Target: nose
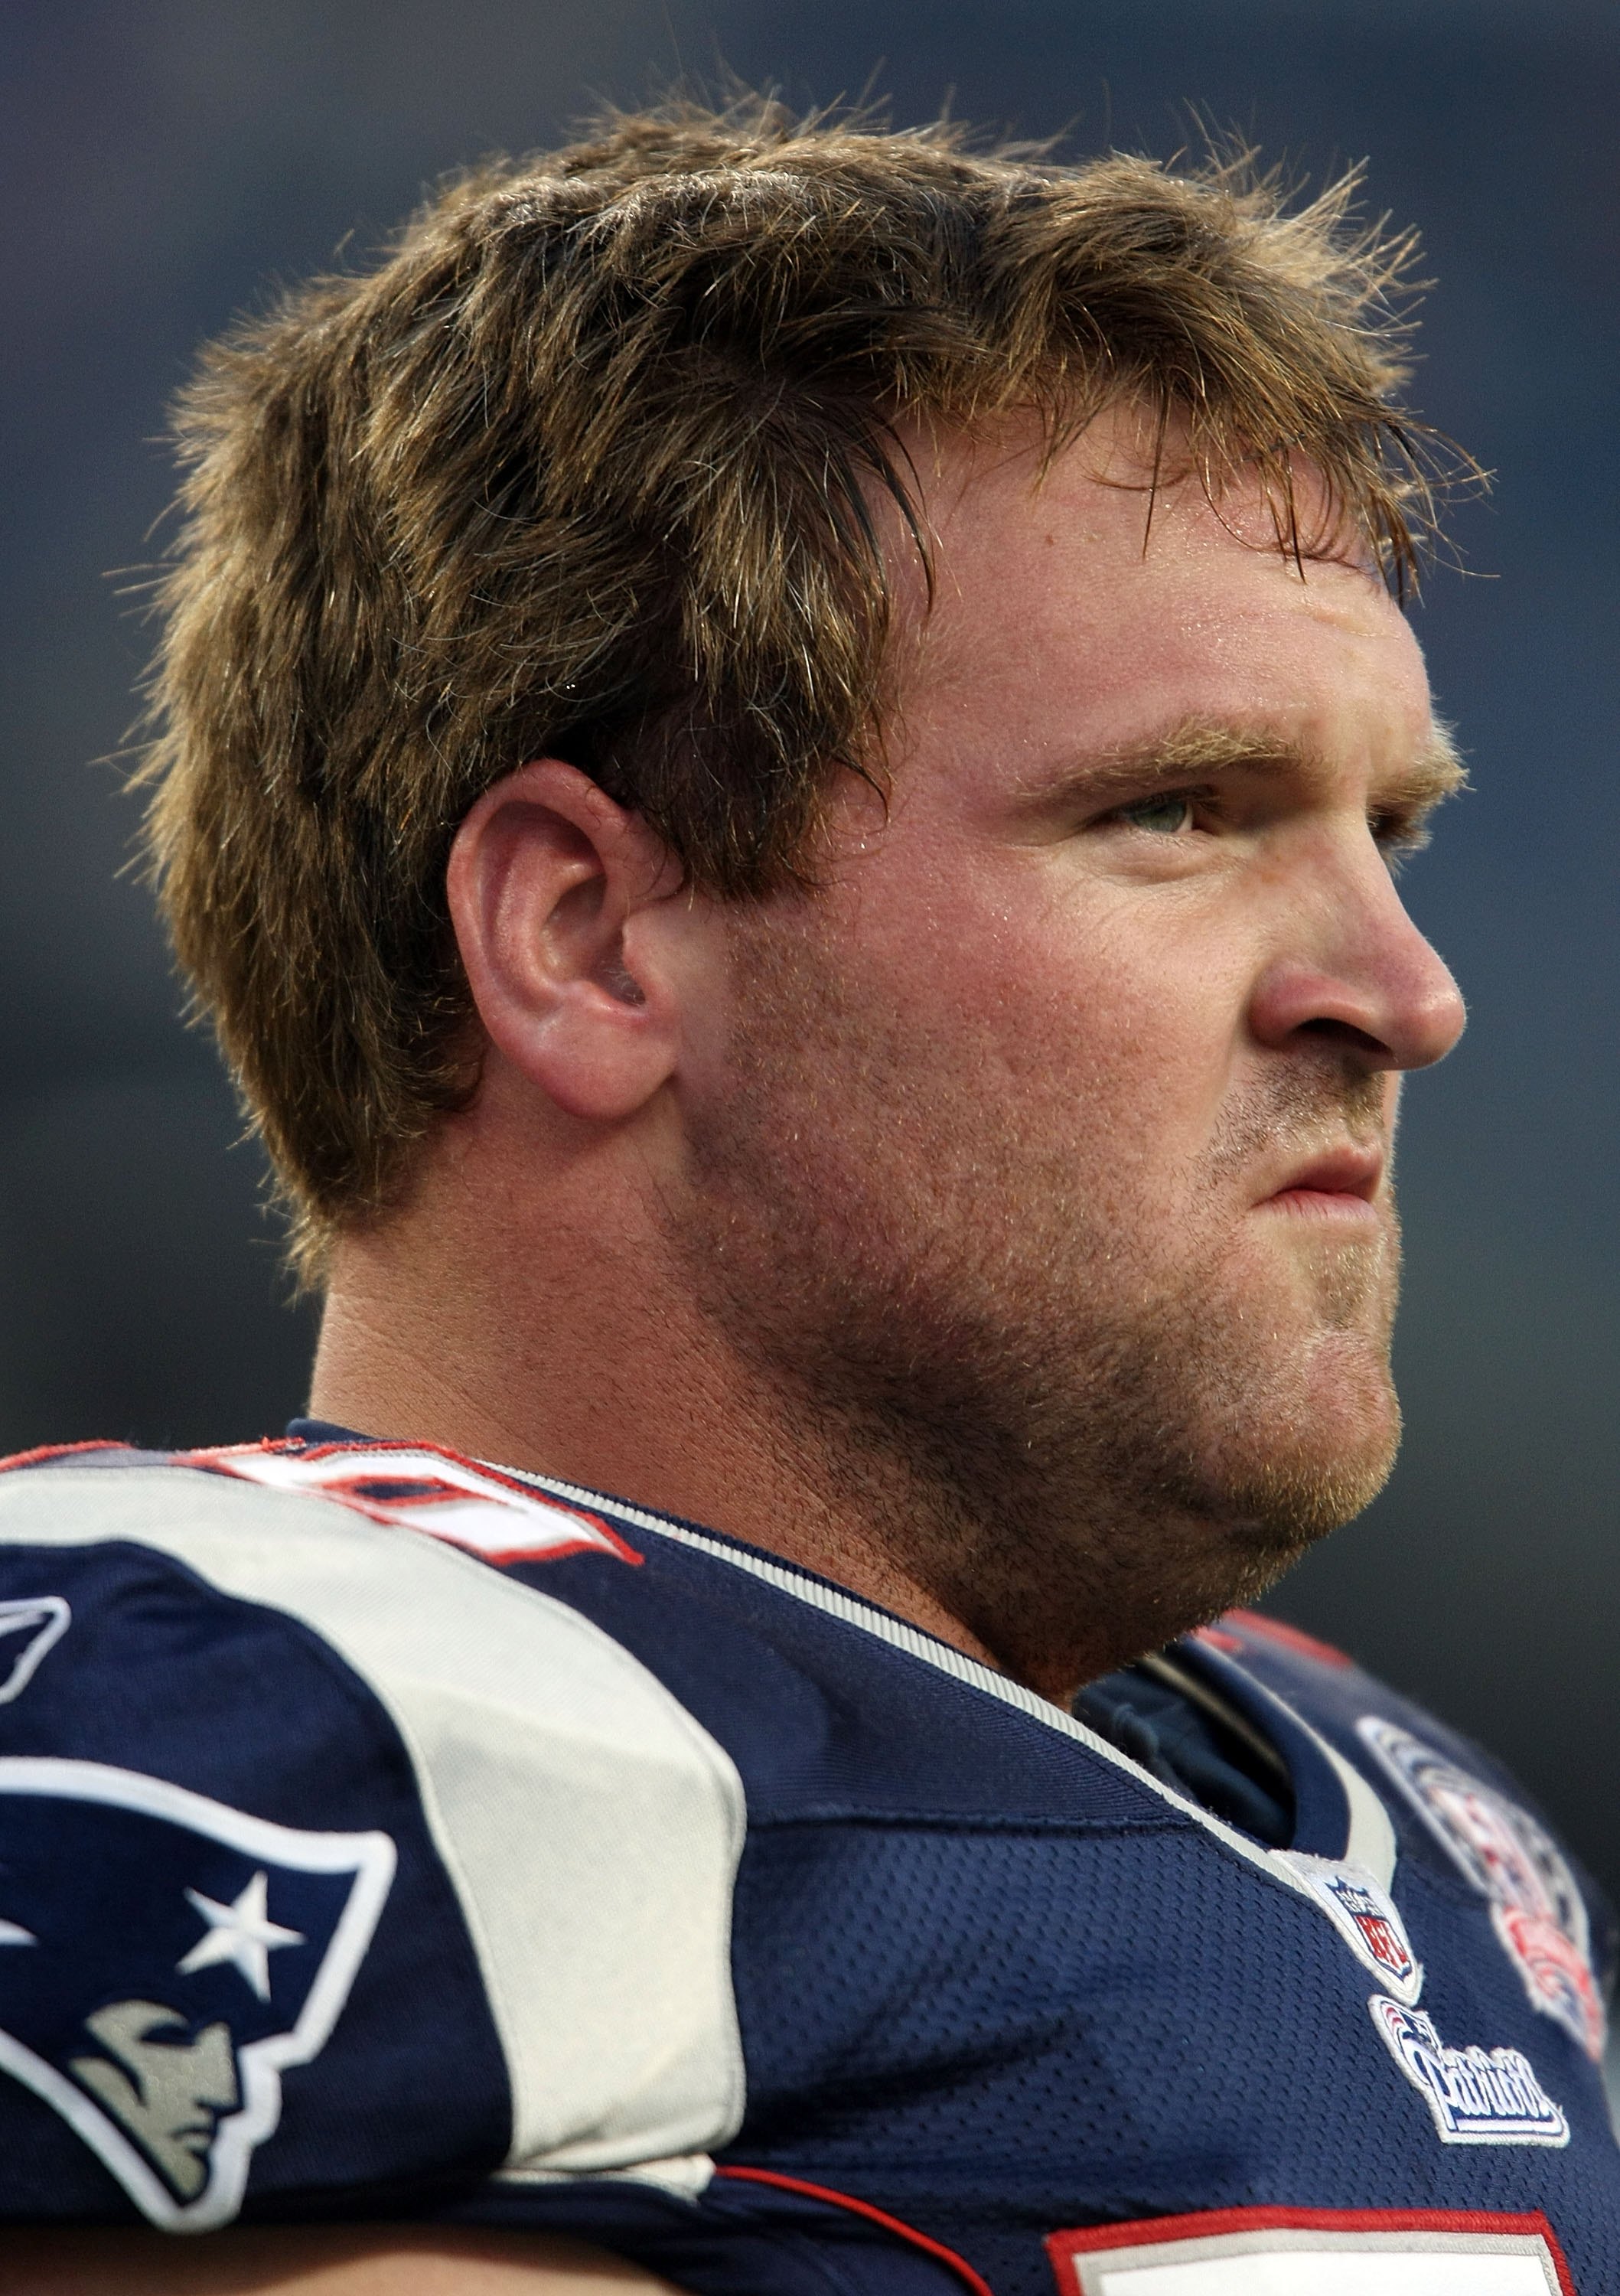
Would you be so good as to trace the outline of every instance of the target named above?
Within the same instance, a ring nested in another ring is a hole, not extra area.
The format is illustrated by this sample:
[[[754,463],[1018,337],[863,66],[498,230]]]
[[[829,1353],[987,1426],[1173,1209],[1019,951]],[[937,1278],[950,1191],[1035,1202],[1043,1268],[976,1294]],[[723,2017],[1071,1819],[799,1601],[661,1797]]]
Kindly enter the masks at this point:
[[[1248,1023],[1259,1042],[1277,1048],[1304,1035],[1330,1039],[1360,1054],[1368,1070],[1409,1070],[1434,1064],[1452,1050],[1466,1023],[1465,1005],[1450,970],[1409,916],[1380,855],[1370,848],[1347,872],[1318,878],[1307,889],[1281,949],[1256,981]]]

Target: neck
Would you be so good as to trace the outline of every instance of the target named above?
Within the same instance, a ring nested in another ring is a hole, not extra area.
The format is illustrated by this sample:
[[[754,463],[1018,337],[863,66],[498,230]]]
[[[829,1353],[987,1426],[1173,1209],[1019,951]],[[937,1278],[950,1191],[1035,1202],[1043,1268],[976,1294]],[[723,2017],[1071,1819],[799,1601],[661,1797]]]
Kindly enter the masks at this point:
[[[820,1573],[993,1667],[999,1659],[886,1534],[901,1494],[872,1491],[863,1505],[764,1377],[740,1360],[693,1302],[653,1223],[627,1218],[612,1248],[604,1250],[600,1193],[590,1172],[579,1172],[571,1204],[549,1199],[543,1217],[503,1216],[496,1252],[487,1234],[461,1234],[451,1190],[374,1228],[345,1235],[335,1250],[309,1404],[315,1414],[372,1435],[409,1438],[573,1483],[702,1523]],[[1072,1685],[1034,1681],[1032,1686],[1060,1697]]]

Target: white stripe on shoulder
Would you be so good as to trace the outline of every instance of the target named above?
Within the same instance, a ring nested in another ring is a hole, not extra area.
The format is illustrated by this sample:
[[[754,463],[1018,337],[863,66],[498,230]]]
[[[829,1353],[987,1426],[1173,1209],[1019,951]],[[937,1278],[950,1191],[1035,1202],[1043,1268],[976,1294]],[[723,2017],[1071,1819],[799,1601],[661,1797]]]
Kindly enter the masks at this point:
[[[729,2140],[742,2119],[743,2064],[730,1973],[730,1900],[746,1824],[742,1784],[729,1756],[638,1660],[576,1611],[437,1539],[372,1521],[328,1501],[180,1466],[26,1470],[0,1479],[0,1540],[64,1548],[125,1539],[176,1558],[221,1591],[301,1620],[348,1663],[394,1719],[410,1755],[428,1824],[461,1900],[508,2064],[514,2120],[509,2169],[588,2173],[705,2154]]]

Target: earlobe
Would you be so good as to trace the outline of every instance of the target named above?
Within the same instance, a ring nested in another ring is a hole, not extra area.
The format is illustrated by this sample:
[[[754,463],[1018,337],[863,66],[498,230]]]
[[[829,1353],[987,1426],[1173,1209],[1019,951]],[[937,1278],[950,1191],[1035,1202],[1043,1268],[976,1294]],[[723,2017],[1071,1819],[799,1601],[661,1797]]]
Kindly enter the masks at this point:
[[[456,836],[446,876],[452,923],[477,1012],[495,1051],[566,1114],[588,1121],[619,1122],[632,1117],[655,1095],[674,1072],[679,1041],[679,1005],[649,948],[633,964],[626,939],[641,943],[636,921],[679,889],[681,873],[655,834],[572,766],[551,758],[526,766],[489,790],[470,810]]]

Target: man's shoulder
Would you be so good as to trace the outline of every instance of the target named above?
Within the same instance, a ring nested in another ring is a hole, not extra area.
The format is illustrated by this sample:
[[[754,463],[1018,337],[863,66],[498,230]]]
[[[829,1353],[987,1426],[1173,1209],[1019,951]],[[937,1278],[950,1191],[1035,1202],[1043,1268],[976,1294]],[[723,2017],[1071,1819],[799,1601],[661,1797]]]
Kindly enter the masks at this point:
[[[634,1664],[569,1597],[579,1579],[559,1566],[584,1559],[629,1580],[639,1577],[642,1555],[604,1511],[556,1496],[528,1480],[425,1443],[282,1439],[167,1453],[94,1442],[22,1454],[0,1463],[0,1574],[12,1580],[72,1572],[85,1587],[168,1572],[173,1603],[221,1615],[225,1605],[254,1605],[309,1631],[379,1686],[400,1673],[444,1676],[476,1644],[479,1686],[495,1694],[502,1652],[520,1642],[529,1663],[544,1649],[551,1670],[607,1669],[631,1682]],[[126,1607],[124,1652],[131,1652],[152,1620]]]
[[[554,1775],[564,1745],[585,1769],[683,1767],[726,1798],[735,1792],[725,1757],[650,1672],[576,1604],[547,1595],[541,1566],[585,1556],[630,1576],[641,1559],[606,1517],[528,1488],[517,1479],[423,1445],[266,1443],[169,1455],[98,1444],[26,1455],[0,1465],[0,1703],[25,1735],[78,1739],[109,1702],[141,1717],[141,1734],[168,1746],[225,1723],[242,1747],[296,1749],[301,1719],[364,1710],[404,1742],[428,1774],[445,1750],[509,1768],[543,1761]]]
[[[724,1947],[745,1813],[737,1772],[722,1747],[628,1649],[578,1611],[484,1558],[485,1546],[591,1555],[632,1578],[610,1525],[510,1493],[467,1464],[401,1447],[322,1458],[331,1490],[287,1480],[307,1446],[145,1456],[105,1447],[28,1459],[0,1473],[0,1803],[9,1849],[0,1888],[1,2030],[24,2085],[79,2133],[156,2222],[201,2226],[231,2215],[258,2140],[274,2128],[280,2066],[328,2065],[284,2172],[294,2184],[409,2182],[416,2144],[443,2144],[399,2106],[400,2080],[439,2099],[453,2154],[470,2161],[594,2165],[593,2151],[653,2161],[710,2146],[734,2124],[741,2074]],[[118,2066],[175,2067],[161,2047],[189,2030],[219,2061],[193,2068],[225,2101],[258,2098],[261,2119],[207,2146],[149,2128],[126,2098]],[[112,2070],[91,2073],[94,2111],[56,2037],[91,2031]],[[31,2124],[56,2152],[71,2214],[83,2177],[49,2112]],[[445,1532],[425,1537],[404,1518],[413,1505],[438,1510]],[[104,2033],[84,2015],[109,1998],[123,2004]],[[341,2063],[325,2043],[346,2001]]]

